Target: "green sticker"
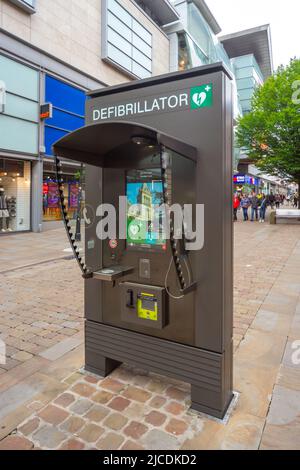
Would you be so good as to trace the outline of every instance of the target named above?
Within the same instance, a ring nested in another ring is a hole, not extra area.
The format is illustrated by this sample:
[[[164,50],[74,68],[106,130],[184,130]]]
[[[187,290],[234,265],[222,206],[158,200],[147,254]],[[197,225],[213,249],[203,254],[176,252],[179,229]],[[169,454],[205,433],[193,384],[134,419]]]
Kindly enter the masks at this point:
[[[213,104],[213,85],[211,84],[200,85],[202,86],[193,87],[191,90],[190,100],[191,102],[191,109],[198,109],[206,107],[211,107]]]

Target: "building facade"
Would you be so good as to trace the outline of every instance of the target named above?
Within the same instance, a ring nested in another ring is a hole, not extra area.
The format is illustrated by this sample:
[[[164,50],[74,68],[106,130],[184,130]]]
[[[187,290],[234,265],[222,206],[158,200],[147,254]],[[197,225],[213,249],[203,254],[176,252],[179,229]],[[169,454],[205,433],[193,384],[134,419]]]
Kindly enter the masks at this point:
[[[272,51],[270,25],[265,25],[224,36],[220,35],[221,28],[204,0],[171,0],[180,16],[180,21],[164,27],[170,39],[170,64],[171,70],[184,70],[198,66],[222,61],[232,73],[233,81],[234,115],[235,121],[242,115],[251,111],[251,102],[255,89],[259,86],[273,73]],[[267,176],[259,173],[239,148],[234,147],[234,164],[236,174],[233,179],[234,189],[240,189],[246,187],[250,190],[269,192],[275,188]]]
[[[19,231],[41,231],[46,224],[61,219],[58,194],[53,162],[52,145],[55,141],[84,124],[86,92],[93,89],[179,70],[183,70],[220,61],[224,62],[233,75],[234,101],[234,119],[251,110],[251,99],[255,89],[272,73],[272,54],[269,25],[221,37],[221,28],[204,0],[90,0],[83,2],[76,0],[0,0],[0,191],[9,216],[1,221],[0,233]],[[81,184],[79,167],[75,164],[64,164],[65,191],[70,215],[76,215]],[[239,148],[234,149],[237,174],[246,180],[255,182],[255,188],[261,186],[259,176],[249,172],[249,163]]]
[[[41,231],[45,222],[60,219],[60,213],[51,146],[58,138],[84,125],[86,92],[97,88],[169,72],[170,41],[162,26],[178,20],[178,13],[167,0],[154,1],[114,0],[90,0],[83,2],[76,0],[0,0],[0,189],[7,216],[1,220],[0,233],[20,231]],[[68,190],[68,204],[71,212],[76,209],[80,182],[78,178],[79,168],[74,164],[67,167],[64,177]]]

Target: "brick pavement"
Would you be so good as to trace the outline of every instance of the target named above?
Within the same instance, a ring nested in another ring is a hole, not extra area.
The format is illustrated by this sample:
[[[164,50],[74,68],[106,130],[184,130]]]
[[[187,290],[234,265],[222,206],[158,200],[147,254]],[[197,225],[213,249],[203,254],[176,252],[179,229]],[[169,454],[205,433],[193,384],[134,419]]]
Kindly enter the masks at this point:
[[[235,301],[234,324],[235,360],[235,390],[241,393],[238,403],[227,425],[189,411],[190,395],[189,385],[125,366],[115,370],[110,378],[102,379],[79,372],[83,363],[82,340],[82,281],[74,261],[61,260],[0,275],[1,281],[0,295],[4,300],[0,312],[0,331],[8,345],[8,365],[0,371],[0,422],[0,448],[85,449],[192,449],[215,448],[223,449],[300,448],[300,368],[292,363],[293,341],[300,338],[300,245],[299,226],[275,225],[250,223],[236,223],[235,230]]]

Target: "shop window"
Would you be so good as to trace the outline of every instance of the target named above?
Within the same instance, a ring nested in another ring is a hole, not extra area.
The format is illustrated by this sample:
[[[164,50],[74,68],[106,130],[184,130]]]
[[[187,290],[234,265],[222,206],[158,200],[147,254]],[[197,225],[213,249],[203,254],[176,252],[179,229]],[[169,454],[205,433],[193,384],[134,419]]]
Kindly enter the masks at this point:
[[[0,159],[0,234],[11,232],[28,231],[31,229],[31,163],[21,161],[5,159]]]
[[[57,182],[55,176],[51,173],[44,173],[43,190],[43,218],[44,222],[62,220],[62,216]],[[64,181],[64,193],[66,197],[65,204],[68,214],[69,220],[76,219],[78,212],[81,212],[81,207],[83,199],[83,183],[80,176],[80,170],[77,171],[79,172],[72,175],[66,175],[63,177]]]

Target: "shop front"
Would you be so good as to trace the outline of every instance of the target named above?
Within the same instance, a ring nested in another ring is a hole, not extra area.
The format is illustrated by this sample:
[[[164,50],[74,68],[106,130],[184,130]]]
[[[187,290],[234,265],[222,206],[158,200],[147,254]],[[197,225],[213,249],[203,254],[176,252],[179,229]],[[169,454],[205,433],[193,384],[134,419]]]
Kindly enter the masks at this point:
[[[243,193],[250,193],[254,191],[258,193],[260,188],[260,179],[256,177],[249,175],[239,174],[233,175],[234,192]]]
[[[38,156],[39,112],[39,72],[35,69],[24,64],[10,57],[0,54],[0,74],[1,90],[0,125],[0,234],[4,235],[13,232],[25,232],[33,229],[38,230],[39,199],[38,194],[40,186],[40,181],[37,176],[41,166]]]
[[[60,201],[57,180],[55,175],[54,166],[52,163],[44,163],[43,188],[43,221],[46,222],[57,221],[62,220]],[[69,218],[72,219],[76,219],[78,213],[80,213],[83,196],[83,188],[84,184],[82,176],[82,171],[80,166],[76,167],[70,167],[62,176],[64,188],[64,192],[66,196],[65,204],[67,209]]]
[[[58,188],[53,161],[52,146],[55,141],[80,127],[84,126],[84,119],[86,95],[84,91],[47,74],[45,80],[45,96],[46,102],[51,103],[53,110],[52,116],[46,119],[44,129],[44,141],[46,153],[44,160],[43,179],[43,222],[57,221],[62,220],[61,209],[60,209]],[[70,219],[75,219],[80,211],[82,192],[81,167],[75,164],[67,166],[63,176],[66,199],[65,203],[67,208]]]
[[[2,234],[12,232],[29,231],[31,228],[31,163],[27,161],[0,158],[0,229]]]

